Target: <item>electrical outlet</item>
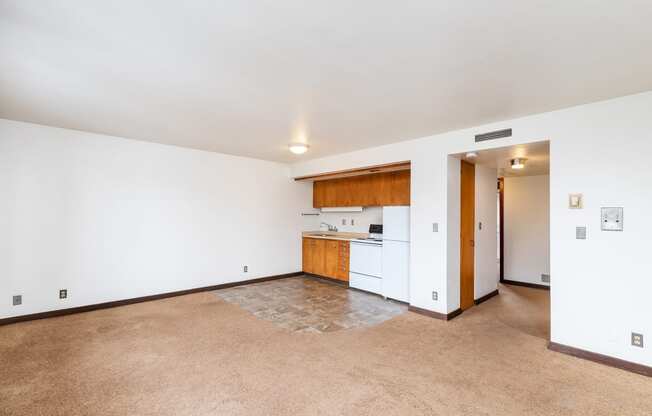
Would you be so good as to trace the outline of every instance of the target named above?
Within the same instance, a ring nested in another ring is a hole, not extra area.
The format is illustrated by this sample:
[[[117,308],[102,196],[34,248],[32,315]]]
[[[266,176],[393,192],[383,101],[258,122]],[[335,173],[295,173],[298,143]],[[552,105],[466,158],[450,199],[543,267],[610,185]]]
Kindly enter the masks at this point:
[[[438,293],[437,291],[433,291],[432,294],[432,300],[437,301],[438,299]]]
[[[59,292],[59,299],[66,299],[67,297],[67,289],[61,289]]]
[[[247,273],[248,271],[248,267],[246,264],[243,268],[244,273]]]
[[[14,295],[13,298],[13,306],[17,306],[22,304],[22,295]]]
[[[644,341],[643,334],[635,333],[631,332],[631,345],[634,346],[642,348],[644,347]]]
[[[438,223],[433,223],[432,226],[432,231],[434,232],[438,232]]]
[[[550,275],[548,274],[541,274],[541,282],[548,283],[550,283]]]

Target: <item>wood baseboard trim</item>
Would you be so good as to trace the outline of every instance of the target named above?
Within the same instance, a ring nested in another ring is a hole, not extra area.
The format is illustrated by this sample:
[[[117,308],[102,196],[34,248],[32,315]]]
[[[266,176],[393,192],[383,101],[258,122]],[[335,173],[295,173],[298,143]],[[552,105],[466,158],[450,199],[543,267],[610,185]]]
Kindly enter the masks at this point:
[[[37,313],[18,316],[0,319],[0,326],[22,322],[81,313],[133,304],[138,303],[191,294],[201,292],[217,290],[233,287],[282,279],[303,275],[303,272],[294,272],[285,274],[258,278],[203,287],[177,291],[140,297],[101,303]]]
[[[548,347],[549,350],[573,356],[579,358],[584,359],[612,367],[639,374],[648,377],[652,377],[652,367],[600,354],[553,342],[549,342]]]
[[[462,313],[463,311],[462,309],[458,309],[454,311],[447,314],[444,314],[437,312],[421,308],[410,305],[408,305],[408,310],[412,312],[433,318],[447,321],[451,320]]]
[[[504,279],[500,281],[500,283],[512,285],[525,287],[538,289],[545,290],[550,290],[549,286],[531,283],[522,282]]]
[[[349,282],[324,276],[308,273],[303,272],[303,274],[309,277],[324,281],[330,283],[349,288]]]
[[[495,296],[499,295],[499,290],[497,289],[483,296],[478,299],[475,299],[474,302],[475,305],[478,305],[486,301]]]

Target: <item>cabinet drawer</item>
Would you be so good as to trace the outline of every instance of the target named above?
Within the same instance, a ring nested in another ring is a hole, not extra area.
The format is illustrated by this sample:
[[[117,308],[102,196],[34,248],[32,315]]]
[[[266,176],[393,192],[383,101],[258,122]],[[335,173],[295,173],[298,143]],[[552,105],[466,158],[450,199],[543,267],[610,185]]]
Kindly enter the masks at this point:
[[[381,278],[365,275],[351,272],[349,275],[349,286],[355,288],[373,293],[380,294],[382,293],[382,280]]]

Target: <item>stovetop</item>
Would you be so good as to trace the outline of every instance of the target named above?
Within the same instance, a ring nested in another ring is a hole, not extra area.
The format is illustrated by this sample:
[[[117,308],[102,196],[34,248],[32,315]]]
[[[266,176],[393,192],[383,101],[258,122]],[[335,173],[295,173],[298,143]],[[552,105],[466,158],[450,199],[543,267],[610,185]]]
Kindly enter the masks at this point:
[[[383,241],[381,238],[368,237],[366,238],[360,238],[354,239],[351,241],[356,242],[369,243],[381,245]]]

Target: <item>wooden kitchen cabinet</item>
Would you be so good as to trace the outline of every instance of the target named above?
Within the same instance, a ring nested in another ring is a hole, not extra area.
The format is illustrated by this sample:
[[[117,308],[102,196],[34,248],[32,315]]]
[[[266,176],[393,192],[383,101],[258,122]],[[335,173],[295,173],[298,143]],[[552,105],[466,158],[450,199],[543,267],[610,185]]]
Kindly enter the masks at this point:
[[[326,207],[369,206],[385,206],[410,205],[410,170],[399,171],[365,175],[318,181],[313,182],[313,207],[318,208]]]
[[[326,246],[326,240],[320,239],[310,239],[313,240],[312,245],[312,259],[313,273],[319,275],[324,275],[326,268],[325,260]]]
[[[312,242],[314,239],[307,238],[303,238],[302,243],[302,268],[305,273],[314,273],[313,261],[313,257]]]
[[[349,261],[350,243],[347,241],[338,241],[338,265],[335,279],[346,281],[349,282]]]
[[[345,241],[324,239],[303,238],[302,245],[302,252],[303,272],[345,281],[348,281],[349,267],[349,242]]]
[[[339,263],[339,241],[335,240],[325,240],[325,250],[324,254],[325,258],[324,267],[323,273],[320,274],[327,277],[335,278],[337,275]]]

